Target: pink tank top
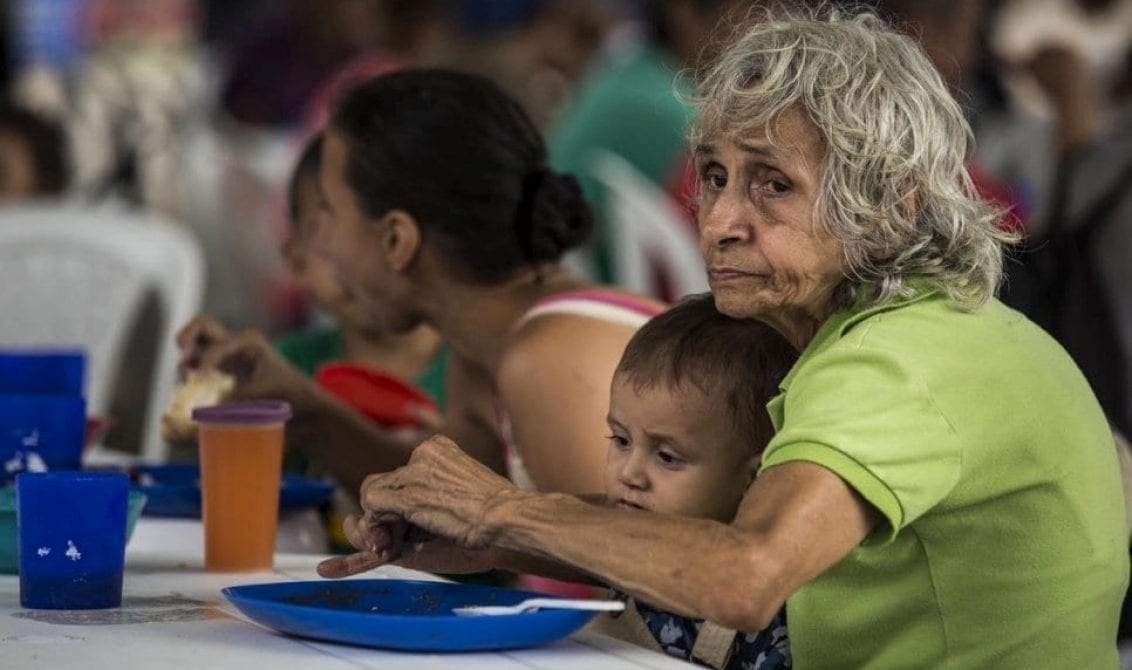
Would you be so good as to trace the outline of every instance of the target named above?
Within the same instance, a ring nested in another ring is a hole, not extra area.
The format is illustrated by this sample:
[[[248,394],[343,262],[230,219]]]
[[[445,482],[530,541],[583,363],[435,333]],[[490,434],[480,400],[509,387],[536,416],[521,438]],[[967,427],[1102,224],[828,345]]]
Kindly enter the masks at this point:
[[[512,329],[517,329],[526,323],[541,316],[552,314],[566,314],[588,317],[637,329],[664,309],[652,302],[614,291],[599,289],[589,289],[552,295],[537,302],[516,322]],[[503,442],[505,463],[512,482],[524,489],[536,489],[524,466],[513,439],[510,419],[498,398],[496,402],[497,418]]]
[[[567,314],[588,317],[637,329],[652,317],[660,313],[665,308],[645,300],[610,290],[590,289],[552,295],[539,301],[516,322],[515,329],[540,316],[551,314]],[[504,449],[504,455],[509,477],[518,487],[534,490],[535,486],[526,470],[513,439],[510,420],[498,397],[496,403],[497,416]],[[592,586],[556,580],[533,575],[520,575],[519,586],[530,590],[577,598],[593,597]]]

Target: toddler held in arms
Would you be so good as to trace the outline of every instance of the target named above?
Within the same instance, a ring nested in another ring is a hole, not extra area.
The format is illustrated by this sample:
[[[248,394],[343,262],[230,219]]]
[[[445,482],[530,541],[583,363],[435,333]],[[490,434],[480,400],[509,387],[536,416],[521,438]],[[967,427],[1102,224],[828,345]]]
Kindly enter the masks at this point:
[[[774,431],[766,406],[796,361],[798,352],[781,335],[760,321],[731,319],[718,311],[710,294],[689,297],[645,323],[629,340],[612,376],[607,422],[610,431],[603,476],[605,492],[594,496],[563,496],[581,516],[600,518],[607,540],[627,536],[693,520],[723,528],[735,519]],[[418,446],[408,465],[387,474],[371,476],[362,492],[365,515],[348,517],[343,528],[358,553],[322,562],[318,574],[335,579],[390,563],[425,571],[455,573],[494,569],[599,585],[612,583],[599,573],[559,559],[502,545],[482,513],[484,501],[501,509],[521,490],[463,453],[453,441],[438,436]],[[624,612],[600,616],[592,625],[601,632],[676,657],[725,670],[774,670],[792,667],[783,611],[758,630],[735,631],[705,620],[683,616],[628,596],[616,587],[612,596],[627,601]],[[470,535],[454,542],[443,526],[453,518],[449,511],[433,517],[434,507],[422,508],[415,520],[372,496],[375,485],[396,488],[396,499],[413,501],[438,491],[469,500],[481,519]],[[709,581],[694,562],[682,561],[668,578],[674,590]],[[412,477],[419,461],[430,461],[428,482],[400,488],[396,482]],[[619,557],[618,561],[672,564],[668,556]],[[689,583],[673,583],[684,572]]]
[[[776,331],[758,321],[733,319],[717,312],[710,293],[688,298],[644,325],[629,342],[613,378],[608,419],[610,430],[605,482],[608,501],[621,508],[731,522],[757,470],[763,450],[773,433],[765,407],[798,355]],[[678,616],[629,597],[625,612],[603,615],[595,626],[603,632],[670,655],[720,668],[768,670],[791,667],[784,613],[762,631],[738,633],[710,622]]]

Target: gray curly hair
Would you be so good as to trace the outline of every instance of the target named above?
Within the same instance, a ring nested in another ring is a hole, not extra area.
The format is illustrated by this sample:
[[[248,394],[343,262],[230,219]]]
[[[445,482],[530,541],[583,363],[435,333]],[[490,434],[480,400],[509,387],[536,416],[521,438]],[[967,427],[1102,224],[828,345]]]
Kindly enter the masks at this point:
[[[918,44],[870,13],[847,15],[827,10],[823,16],[772,18],[756,23],[723,48],[717,60],[696,73],[699,115],[691,130],[693,146],[717,135],[742,135],[763,127],[773,130],[773,122],[789,109],[801,109],[822,135],[826,152],[821,192],[814,217],[843,243],[849,271],[841,302],[853,295],[871,305],[914,294],[913,279],[939,290],[960,309],[977,309],[994,295],[1002,278],[1004,245],[1018,241],[996,225],[1003,212],[977,195],[964,163],[974,137],[958,104]]]

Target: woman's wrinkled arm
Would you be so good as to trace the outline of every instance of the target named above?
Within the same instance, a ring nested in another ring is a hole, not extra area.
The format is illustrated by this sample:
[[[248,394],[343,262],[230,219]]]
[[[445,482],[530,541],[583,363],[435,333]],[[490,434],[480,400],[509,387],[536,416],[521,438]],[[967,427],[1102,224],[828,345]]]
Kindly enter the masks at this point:
[[[466,456],[450,440],[436,438],[421,445],[406,468],[368,479],[362,490],[362,505],[370,515],[391,515],[461,551],[471,550],[492,567],[516,569],[507,563],[525,555],[563,564],[662,608],[688,616],[706,618],[739,630],[759,630],[766,626],[790,594],[841,559],[867,536],[878,517],[838,476],[820,466],[805,462],[784,464],[764,471],[747,495],[733,524],[598,506],[566,494],[542,494],[518,489]],[[357,545],[369,557],[332,560],[319,569],[326,576],[339,576],[396,560],[400,554],[369,532],[381,527],[363,528]]]
[[[384,519],[351,515],[343,521],[346,538],[361,551],[348,556],[338,557],[323,562],[318,569],[320,575],[327,578],[344,577],[374,569],[386,564],[393,564],[401,567],[451,575],[478,573],[496,569],[520,574],[533,574],[565,581],[591,584],[597,586],[605,585],[590,575],[551,559],[497,547],[467,548],[415,528],[409,528],[401,517]]]
[[[488,517],[488,533],[497,545],[534,552],[582,569],[646,602],[683,615],[708,619],[739,630],[754,631],[764,629],[794,591],[826,570],[859,545],[876,523],[876,514],[837,476],[818,465],[798,461],[765,470],[747,495],[733,524],[705,520],[593,507],[565,496],[517,496]]]

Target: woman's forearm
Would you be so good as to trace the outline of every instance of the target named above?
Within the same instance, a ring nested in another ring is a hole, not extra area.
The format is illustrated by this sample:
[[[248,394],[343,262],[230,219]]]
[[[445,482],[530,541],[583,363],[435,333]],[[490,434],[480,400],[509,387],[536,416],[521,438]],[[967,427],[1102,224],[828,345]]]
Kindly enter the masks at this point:
[[[368,515],[400,519],[413,528],[464,551],[490,553],[485,565],[527,572],[534,566],[510,562],[503,550],[540,557],[569,566],[650,603],[681,614],[708,619],[738,630],[757,631],[766,627],[790,594],[829,568],[858,546],[880,521],[880,516],[837,474],[817,464],[798,461],[775,466],[762,473],[744,497],[731,524],[591,504],[569,494],[545,494],[519,489],[474,459],[445,437],[435,436],[416,447],[407,467],[366,480],[361,502]],[[351,575],[395,559],[377,544],[388,540],[356,527],[351,543],[364,551],[320,567],[321,574],[333,576]],[[433,543],[423,542],[422,553]]]
[[[744,498],[732,524],[590,505],[566,494],[538,494],[508,488],[497,493],[483,517],[484,535],[492,545],[551,558],[590,574],[649,603],[685,615],[701,617],[738,630],[758,631],[767,625],[792,593],[831,567],[861,543],[880,522],[880,515],[836,474],[814,463],[794,462],[772,467],[760,475]]]
[[[502,548],[496,549],[494,564],[495,568],[519,574],[535,575],[561,581],[581,583],[597,587],[607,586],[607,583],[591,574],[554,559],[528,553]]]
[[[443,541],[432,541],[416,545],[415,550],[407,552],[396,561],[403,567],[448,574],[466,574],[491,570],[499,570],[522,574],[531,574],[562,581],[582,583],[598,587],[609,586],[593,575],[552,558],[495,546],[482,549],[468,549]],[[582,501],[605,507],[610,507],[604,495],[577,496]],[[347,525],[347,535],[354,530]]]
[[[500,505],[487,517],[488,531],[498,547],[514,551],[499,567],[544,573],[545,566],[560,563],[612,585],[651,604],[684,615],[709,619],[742,630],[759,630],[767,625],[786,597],[773,589],[774,567],[760,562],[760,552],[752,550],[758,543],[753,534],[718,522],[595,506],[564,494],[541,495],[519,492]],[[530,553],[544,558],[542,571],[536,558],[523,558]]]

